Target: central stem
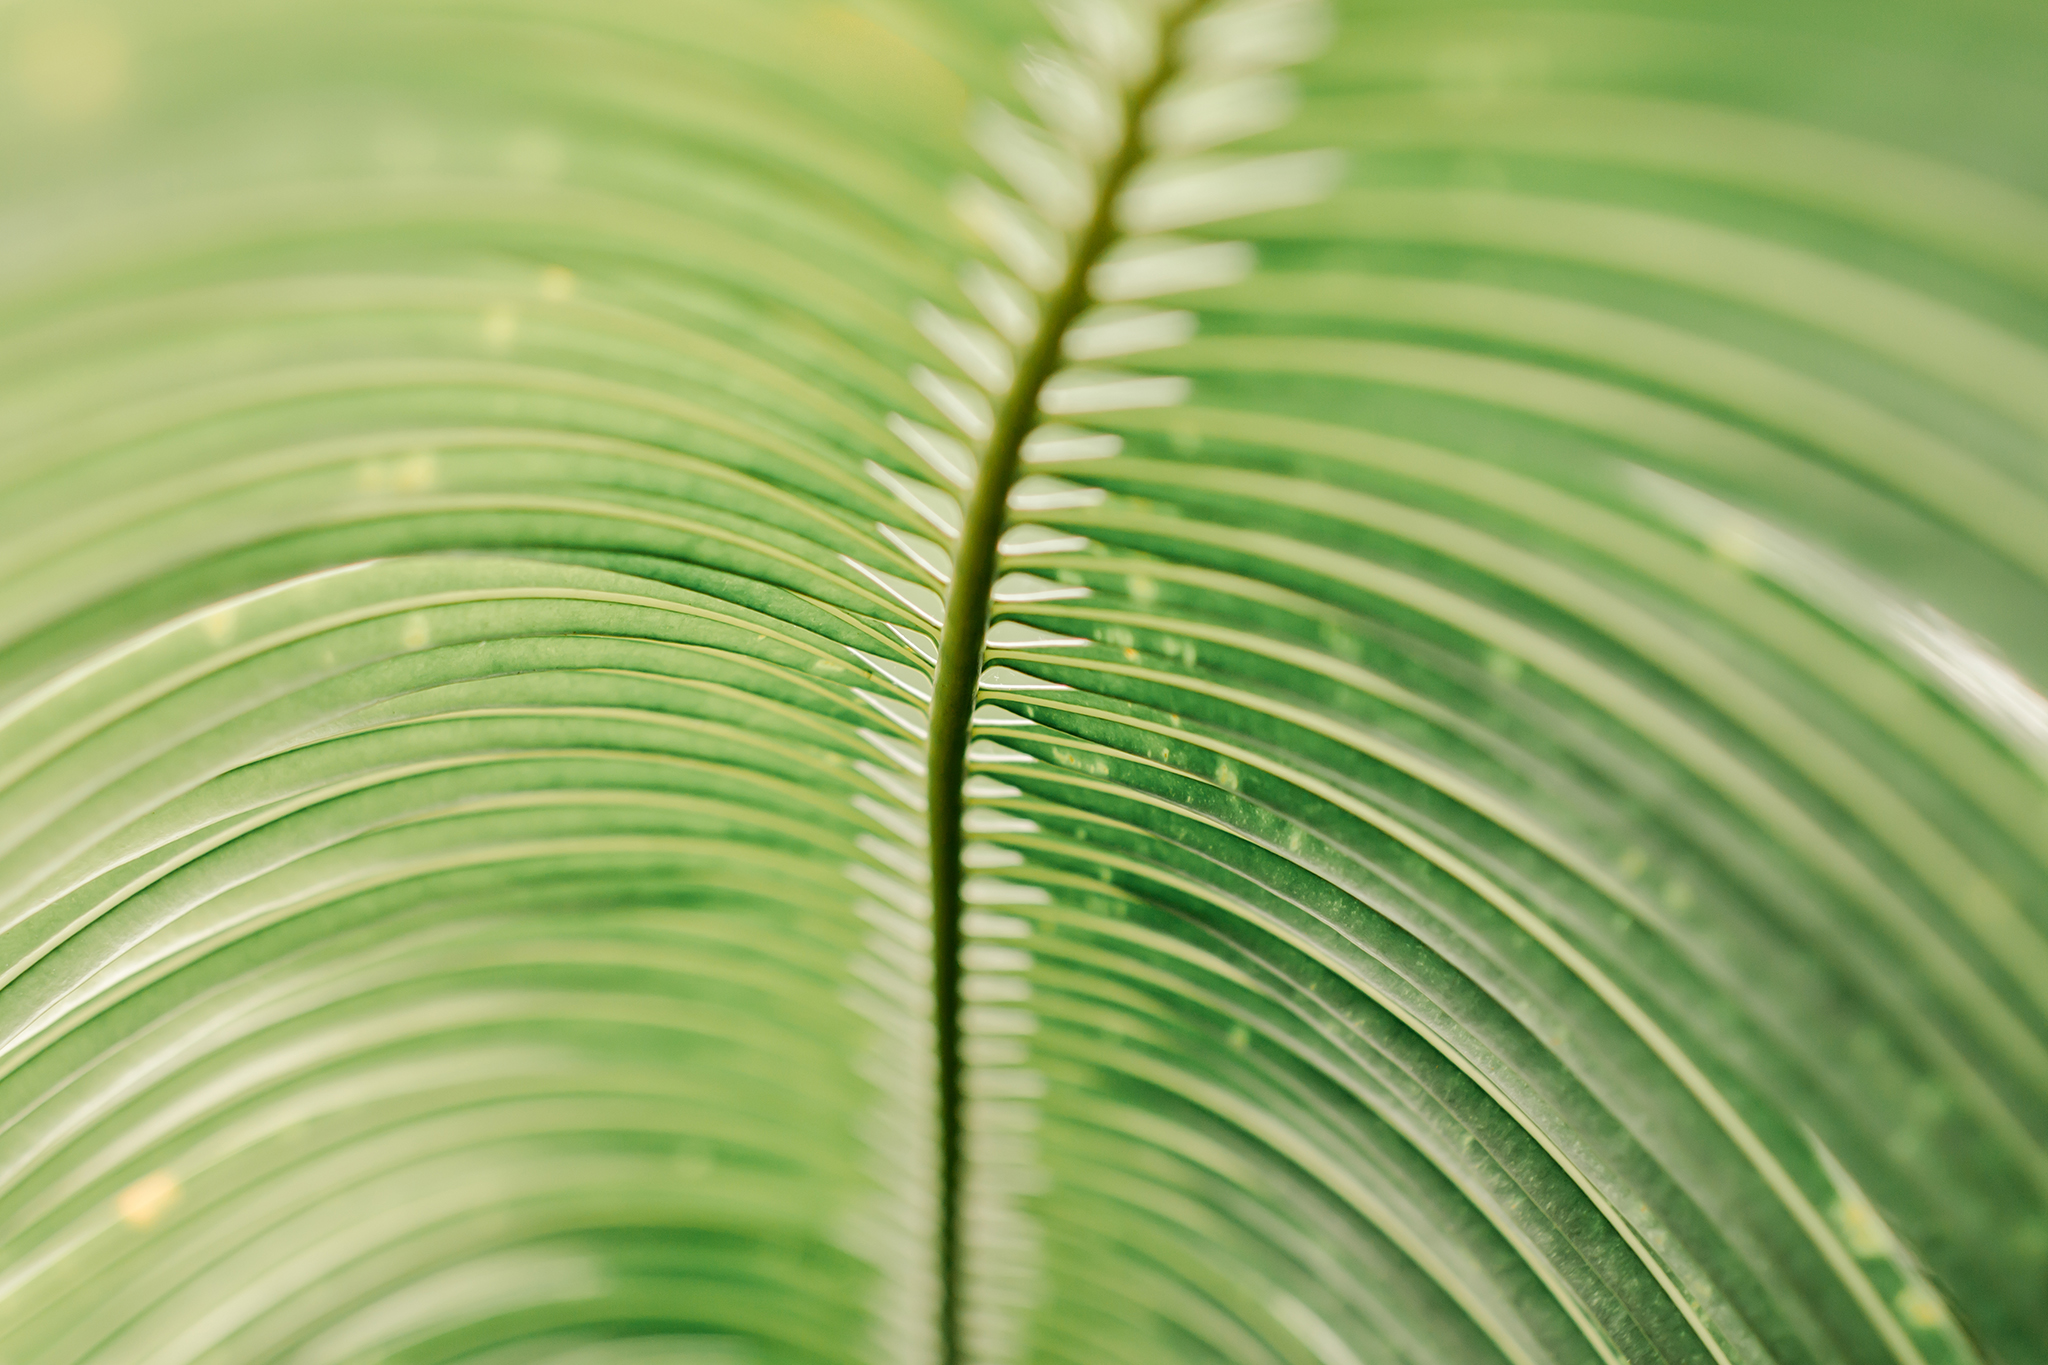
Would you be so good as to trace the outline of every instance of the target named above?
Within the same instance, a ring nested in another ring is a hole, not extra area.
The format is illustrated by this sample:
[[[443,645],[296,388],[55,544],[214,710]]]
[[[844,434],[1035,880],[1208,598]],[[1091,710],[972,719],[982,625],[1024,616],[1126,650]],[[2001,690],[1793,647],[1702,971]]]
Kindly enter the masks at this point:
[[[966,507],[946,603],[930,717],[928,748],[928,805],[940,1144],[940,1202],[938,1237],[940,1365],[961,1362],[962,1212],[965,1182],[961,1032],[962,848],[966,753],[984,660],[997,555],[1025,439],[1040,420],[1040,391],[1059,367],[1065,335],[1090,304],[1089,273],[1118,235],[1116,201],[1146,152],[1143,112],[1175,73],[1174,34],[1206,0],[1187,0],[1163,16],[1155,66],[1124,95],[1119,144],[1104,166],[1090,217],[1072,242],[1064,277],[1041,301],[1040,323],[999,406]]]

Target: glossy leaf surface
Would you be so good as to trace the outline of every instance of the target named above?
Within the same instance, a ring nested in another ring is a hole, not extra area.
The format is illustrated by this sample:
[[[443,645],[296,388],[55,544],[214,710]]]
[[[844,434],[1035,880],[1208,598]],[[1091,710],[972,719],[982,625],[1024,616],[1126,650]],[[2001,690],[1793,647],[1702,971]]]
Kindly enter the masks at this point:
[[[2031,1362],[2048,1336],[2048,593],[2048,31],[2033,6],[1353,3],[1323,36],[1307,7],[1274,5],[1191,38],[1239,74],[1152,110],[1119,229],[1178,239],[1113,247],[1044,395],[1014,488],[965,760],[960,978],[962,1358],[1074,1362]],[[1088,196],[1059,158],[1104,155],[1063,50],[1123,42],[1078,6],[1063,33],[1024,5],[502,1],[81,6],[40,2],[1,11],[0,243],[0,1355],[28,1362],[931,1361],[940,1355],[942,1172],[921,751],[957,504],[1052,267]],[[1333,148],[1342,178],[1318,203],[1297,187]]]

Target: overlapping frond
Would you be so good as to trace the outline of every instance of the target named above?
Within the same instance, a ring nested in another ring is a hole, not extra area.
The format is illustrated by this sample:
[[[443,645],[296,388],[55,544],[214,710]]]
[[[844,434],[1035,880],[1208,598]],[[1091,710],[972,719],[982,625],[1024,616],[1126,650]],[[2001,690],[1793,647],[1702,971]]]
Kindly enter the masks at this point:
[[[1194,394],[1184,406],[1091,419],[1122,443],[1072,476],[1110,496],[1045,520],[1092,545],[1042,561],[1041,575],[1091,594],[1013,610],[1014,619],[1081,645],[990,654],[1017,677],[1013,812],[1039,829],[1004,839],[1047,895],[1033,965],[1051,1294],[1052,1352],[1176,1350],[1205,1358],[1756,1362],[2026,1359],[2043,1326],[2043,1028],[2040,695],[2001,647],[2038,660],[2040,466],[2032,399],[2048,336],[2027,268],[1999,243],[2048,219],[1935,157],[1805,128],[1783,87],[1679,100],[1627,88],[1640,62],[1701,89],[1767,43],[1670,21],[1528,17],[1481,41],[1462,17],[1417,17],[1347,34],[1286,136],[1353,148],[1351,180],[1328,204],[1260,224],[1256,278],[1198,301],[1201,334],[1169,357]],[[1933,183],[2002,213],[1934,229],[1920,199]]]
[[[599,1351],[621,1336],[660,1350],[831,1360],[864,1335],[875,1275],[851,1226],[866,1185],[859,1125],[877,1093],[847,1042],[868,1027],[845,993],[860,928],[843,868],[875,834],[867,680],[911,657],[891,628],[915,620],[844,560],[908,566],[872,526],[889,504],[859,473],[889,438],[876,414],[907,401],[905,300],[930,288],[947,160],[900,127],[957,108],[928,59],[902,113],[847,87],[840,60],[923,61],[874,24],[781,8],[353,6],[287,12],[237,5],[9,11],[8,41],[128,73],[105,109],[30,108],[22,133],[78,155],[84,173],[11,150],[0,410],[0,958],[0,1347],[11,1361],[447,1359]]]
[[[1035,1144],[1048,1080],[1033,1060],[1033,944],[1053,898],[1046,886],[1004,876],[1027,861],[1010,838],[1039,832],[1032,820],[987,809],[1023,795],[1007,778],[1035,758],[1006,741],[1035,722],[1003,704],[1014,694],[1062,687],[986,659],[990,647],[1031,656],[1087,643],[1006,618],[1013,610],[1088,597],[1090,588],[1031,572],[1039,557],[1088,551],[1087,539],[1046,526],[1039,518],[1099,504],[1101,491],[1032,469],[1116,457],[1119,438],[1064,422],[1178,405],[1189,395],[1186,379],[1091,365],[1179,346],[1193,334],[1193,314],[1140,301],[1242,277],[1252,255],[1244,243],[1183,241],[1165,233],[1319,198],[1333,178],[1334,153],[1218,156],[1216,146],[1262,130],[1289,107],[1278,69],[1312,54],[1328,18],[1311,0],[1148,3],[1087,0],[1048,7],[1068,45],[1026,50],[1017,84],[1045,122],[1032,123],[991,102],[973,115],[972,140],[1018,198],[969,177],[953,193],[954,211],[997,260],[967,266],[958,284],[979,319],[920,304],[912,317],[953,371],[913,366],[909,378],[954,433],[894,414],[889,425],[934,482],[870,462],[868,472],[929,536],[884,524],[878,529],[919,567],[923,581],[904,581],[851,562],[937,631],[928,642],[904,637],[932,669],[899,678],[894,701],[871,700],[895,729],[866,737],[903,772],[897,837],[871,845],[878,897],[862,909],[879,927],[868,968],[936,1024],[936,1055],[905,1093],[935,1092],[938,1122],[937,1189],[914,1195],[935,1205],[930,1254],[902,1264],[939,1266],[935,1350],[944,1361],[1022,1359],[1042,1297],[1042,1246],[1029,1203],[1047,1187]],[[905,1339],[934,1317],[914,1289],[892,1296],[907,1307]]]

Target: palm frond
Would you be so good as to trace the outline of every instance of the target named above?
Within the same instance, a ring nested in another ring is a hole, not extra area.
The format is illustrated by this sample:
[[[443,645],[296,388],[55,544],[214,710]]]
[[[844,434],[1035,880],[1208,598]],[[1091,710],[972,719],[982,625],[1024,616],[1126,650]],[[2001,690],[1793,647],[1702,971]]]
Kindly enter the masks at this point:
[[[803,3],[22,0],[0,24],[0,1354],[12,1365],[714,1361],[2031,1365],[2048,1333],[2048,645],[2046,30],[2027,6],[1695,0],[1577,7],[1295,0]]]

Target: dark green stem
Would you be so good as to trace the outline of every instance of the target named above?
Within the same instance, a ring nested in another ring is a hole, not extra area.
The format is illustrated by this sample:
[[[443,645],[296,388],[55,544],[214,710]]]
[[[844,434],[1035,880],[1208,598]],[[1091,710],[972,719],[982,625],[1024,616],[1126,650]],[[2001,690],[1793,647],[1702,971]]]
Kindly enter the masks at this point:
[[[940,1151],[940,1202],[938,1237],[940,1365],[961,1363],[962,1218],[965,1178],[961,1045],[962,831],[966,753],[984,658],[998,543],[1007,523],[1007,504],[1025,440],[1040,420],[1040,391],[1059,367],[1065,335],[1090,304],[1089,273],[1117,237],[1115,201],[1146,154],[1142,114],[1175,73],[1174,39],[1177,31],[1207,0],[1189,0],[1163,17],[1158,60],[1151,74],[1126,93],[1120,144],[1105,165],[1090,219],[1071,243],[1065,276],[1042,300],[1041,320],[998,410],[967,503],[947,598],[930,716],[928,796]]]

